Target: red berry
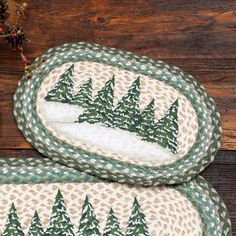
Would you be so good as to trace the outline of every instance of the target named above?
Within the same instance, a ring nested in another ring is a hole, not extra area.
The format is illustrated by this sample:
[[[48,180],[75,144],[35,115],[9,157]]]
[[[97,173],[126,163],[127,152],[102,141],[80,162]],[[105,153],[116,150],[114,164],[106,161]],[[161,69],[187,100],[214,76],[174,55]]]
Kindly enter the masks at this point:
[[[12,34],[11,37],[12,38],[14,39],[18,36],[16,34]]]
[[[0,27],[0,34],[3,34],[4,33],[4,29]]]
[[[22,47],[18,47],[18,50],[21,52],[23,52],[23,48]]]
[[[22,61],[25,63],[29,62],[28,61],[28,59],[26,58],[22,58]]]
[[[29,60],[27,60],[26,64],[29,65],[31,64],[31,61]]]

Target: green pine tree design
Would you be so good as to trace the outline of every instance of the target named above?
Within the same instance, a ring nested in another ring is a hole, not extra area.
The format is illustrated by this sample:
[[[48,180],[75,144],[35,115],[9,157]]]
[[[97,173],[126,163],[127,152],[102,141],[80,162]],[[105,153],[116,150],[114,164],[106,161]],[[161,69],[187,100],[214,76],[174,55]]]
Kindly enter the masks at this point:
[[[100,236],[101,234],[99,230],[99,224],[98,220],[97,220],[92,206],[89,200],[87,195],[85,201],[83,205],[82,214],[80,222],[79,229],[77,236]]]
[[[137,126],[137,130],[138,134],[142,137],[147,137],[147,131],[149,127],[153,126],[154,122],[154,112],[155,110],[154,99],[153,99],[142,112],[140,115],[140,118]]]
[[[104,230],[103,236],[123,236],[123,235],[121,231],[117,217],[116,217],[114,212],[113,209],[111,209],[108,216],[106,226]]]
[[[59,236],[57,235],[64,236],[75,236],[75,230],[73,225],[68,215],[66,210],[66,206],[62,195],[60,191],[59,189],[53,207],[51,217],[49,225],[46,231],[44,236]]]
[[[24,236],[24,234],[22,230],[21,225],[19,221],[14,203],[12,203],[8,216],[8,218],[2,236]]]
[[[73,92],[73,87],[74,83],[72,79],[73,75],[74,68],[74,64],[73,64],[61,75],[59,80],[56,84],[54,88],[50,91],[49,91],[47,95],[44,99],[47,101],[57,102],[66,103],[70,103],[73,97],[72,90]]]
[[[140,89],[140,77],[138,77],[133,83],[126,94],[121,99],[116,106],[114,110],[113,119],[113,126],[121,129],[130,131],[131,132],[136,132],[137,130],[136,126],[138,122],[140,113],[139,105]]]
[[[28,236],[43,236],[44,234],[44,232],[42,224],[38,215],[37,211],[36,210],[32,219],[31,224],[29,231]]]
[[[115,80],[114,75],[110,80],[106,82],[105,86],[99,91],[94,101],[88,108],[88,109],[84,111],[84,113],[79,116],[76,122],[80,123],[85,122],[92,123],[90,124],[99,123],[106,125],[106,126],[110,126],[112,122],[113,107],[114,87]]]
[[[150,235],[147,224],[146,223],[145,216],[142,212],[139,204],[136,198],[134,200],[131,216],[130,216],[128,225],[127,229],[126,236],[150,236]]]
[[[171,106],[163,118],[161,118],[158,122],[153,125],[150,126],[147,132],[147,137],[146,135],[145,140],[158,143],[159,144],[163,147],[168,149],[175,153],[177,152],[177,137],[179,132],[178,125],[178,98]]]
[[[74,95],[70,103],[71,104],[77,105],[82,107],[84,108],[88,108],[90,105],[92,101],[92,81],[90,78],[88,81],[83,84],[80,88],[80,89],[76,95]]]
[[[75,95],[72,94],[74,83],[72,77],[73,77],[74,65],[72,65],[61,75],[59,80],[51,91],[49,92],[45,98],[46,101],[52,101],[72,104],[80,106],[87,109],[78,118],[75,122],[80,123],[87,122],[91,124],[98,123],[110,127],[126,130],[138,134],[145,141],[157,143],[163,147],[170,149],[173,153],[177,153],[178,120],[178,98],[172,105],[164,117],[154,124],[154,112],[155,110],[154,99],[150,102],[146,108],[141,112],[139,107],[140,93],[140,76],[135,80],[130,87],[127,92],[117,104],[115,108],[113,107],[114,91],[115,80],[114,76],[106,82],[104,87],[98,92],[93,102],[92,99],[92,80],[90,79],[81,86],[79,92]]]

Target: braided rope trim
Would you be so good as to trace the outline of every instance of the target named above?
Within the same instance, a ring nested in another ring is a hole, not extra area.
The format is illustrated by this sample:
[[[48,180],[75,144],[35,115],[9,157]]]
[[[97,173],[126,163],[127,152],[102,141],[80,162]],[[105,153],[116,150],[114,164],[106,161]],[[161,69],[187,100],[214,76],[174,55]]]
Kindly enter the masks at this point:
[[[196,178],[187,183],[181,185],[177,185],[173,187],[179,191],[191,200],[192,204],[196,207],[201,217],[203,224],[204,231],[204,236],[222,235],[223,236],[232,236],[231,223],[229,217],[228,212],[224,203],[218,194],[212,186],[201,176],[197,176]],[[190,188],[193,191],[189,191]]]
[[[104,182],[104,180],[98,178],[90,175],[56,163],[48,158],[25,158],[21,159],[17,158],[4,158],[0,160],[0,185],[7,184],[21,184],[54,183],[95,183]],[[203,224],[203,236],[232,236],[231,224],[227,210],[225,205],[213,187],[202,177],[199,176],[188,183],[168,186],[182,193],[192,203],[199,213]]]
[[[199,176],[197,176],[196,180],[200,187],[201,186],[206,192],[207,190],[211,199],[212,199],[214,203],[217,208],[219,214],[222,227],[222,235],[232,236],[232,231],[230,218],[225,204],[211,184],[206,181],[203,177]]]
[[[204,123],[205,127],[200,128],[197,142],[189,154],[176,163],[157,168],[147,168],[131,164],[124,163],[117,161],[110,161],[103,157],[90,154],[80,150],[82,153],[75,152],[71,146],[57,140],[51,134],[46,131],[45,127],[41,126],[34,109],[35,103],[31,104],[30,101],[35,99],[35,93],[37,89],[37,85],[42,77],[37,77],[33,71],[35,78],[27,81],[24,77],[19,85],[15,95],[15,107],[14,111],[19,127],[24,133],[28,141],[32,143],[38,150],[44,154],[53,158],[58,161],[90,173],[92,168],[92,173],[101,177],[116,180],[116,181],[134,183],[144,185],[170,184],[188,181],[205,168],[213,159],[219,147],[219,142],[221,130],[220,125],[219,114],[216,110],[214,102],[206,93],[201,86],[188,75],[183,72],[178,68],[167,65],[168,71],[166,67],[163,69],[168,77],[168,83],[174,74],[174,80],[175,80],[177,75],[180,81],[180,77],[186,83],[179,86],[184,90],[183,86],[190,88],[195,94],[190,94],[191,100],[198,100],[199,103],[195,103],[195,107],[203,104],[202,112],[207,111],[200,121]],[[89,44],[93,50],[88,49],[88,44],[82,43],[78,45],[77,44],[67,45],[58,48],[50,50],[46,54],[54,56],[50,62],[50,67],[46,73],[53,68],[53,61],[58,64],[65,63],[57,58],[65,55],[60,51],[66,51],[67,61],[78,61],[79,53],[84,49],[88,55],[94,51],[94,46],[98,47],[99,50],[112,50],[113,54],[117,55],[116,50],[112,49],[108,49],[94,45]],[[144,57],[139,57],[135,56],[130,53],[119,52],[117,57],[121,58],[121,53],[124,57],[131,58],[127,61],[133,61],[137,64],[135,57],[141,60],[144,65],[148,65],[155,68],[163,68],[164,63],[159,61],[157,63]],[[204,140],[210,140],[211,146],[206,146]],[[47,66],[42,64],[41,69],[45,70]],[[104,166],[111,169],[104,170]],[[174,86],[177,83],[172,81]],[[154,63],[156,67],[152,66]],[[76,56],[73,54],[78,53]],[[39,136],[38,132],[41,132]]]
[[[41,183],[60,183],[87,182],[105,182],[99,178],[79,171],[72,168],[67,167],[55,162],[49,158],[43,158],[0,158],[0,184],[26,184],[30,183],[34,184]]]

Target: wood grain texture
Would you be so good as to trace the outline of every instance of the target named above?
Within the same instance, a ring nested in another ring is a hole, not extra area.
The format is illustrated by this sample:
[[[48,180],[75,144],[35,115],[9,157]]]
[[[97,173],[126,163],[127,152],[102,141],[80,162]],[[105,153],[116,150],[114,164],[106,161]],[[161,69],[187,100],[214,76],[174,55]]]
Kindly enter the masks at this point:
[[[235,45],[236,37],[236,2],[214,0],[202,1],[154,1],[86,1],[70,0],[66,2],[61,0],[41,1],[32,0],[29,5],[27,16],[30,20],[24,23],[28,37],[33,42],[26,46],[26,53],[33,59],[51,47],[67,42],[87,41],[131,51],[139,55],[145,55],[155,59],[161,59],[171,64],[178,66],[191,74],[206,87],[207,91],[215,100],[222,116],[223,134],[221,148],[225,150],[236,150],[236,49]],[[12,113],[12,96],[15,90],[17,82],[23,73],[19,57],[13,53],[9,53],[9,48],[2,42],[0,48],[0,86],[1,98],[0,105],[1,109],[0,148],[31,148],[17,129]]]
[[[131,51],[139,55],[144,55],[154,59],[161,59],[168,63],[176,65],[194,76],[207,90],[209,95],[213,97],[220,111],[222,119],[223,133],[221,150],[236,150],[236,15],[236,1],[220,0],[181,0],[177,1],[171,0],[135,0],[129,1],[105,0],[49,0],[31,0],[26,15],[30,20],[24,23],[27,34],[32,43],[25,47],[25,52],[32,60],[50,48],[68,42],[84,41],[98,43],[110,47]],[[4,42],[0,44],[0,157],[35,157],[40,155],[29,145],[17,129],[12,112],[12,98],[18,81],[21,77],[23,72],[22,65],[17,55],[11,52]],[[215,161],[203,172],[203,176],[211,182],[227,204],[233,225],[234,234],[236,235],[236,151],[220,151]]]

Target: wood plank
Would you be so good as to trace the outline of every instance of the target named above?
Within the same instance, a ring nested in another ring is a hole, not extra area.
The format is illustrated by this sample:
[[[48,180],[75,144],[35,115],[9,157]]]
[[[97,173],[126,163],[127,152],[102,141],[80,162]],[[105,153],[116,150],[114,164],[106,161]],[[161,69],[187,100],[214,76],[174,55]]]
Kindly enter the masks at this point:
[[[19,149],[0,149],[0,158],[26,158],[35,157],[35,158],[39,157],[43,157],[44,156],[37,151],[38,150],[32,149],[25,149],[21,148]],[[221,166],[222,165],[231,165],[236,166],[236,160],[235,155],[236,157],[236,151],[224,151],[220,150],[217,154],[213,163],[213,164]]]
[[[26,28],[27,36],[31,39],[32,43],[28,45],[26,52],[31,57],[37,56],[49,48],[66,42],[77,41],[86,41],[100,43],[106,46],[112,46],[137,53],[141,55],[147,55],[154,58],[171,59],[196,59],[235,58],[236,53],[235,42],[235,38],[236,16],[234,10],[236,7],[236,1],[231,1],[211,0],[191,1],[183,0],[177,4],[172,1],[157,1],[153,0],[149,1],[140,0],[136,1],[111,1],[107,0],[99,1],[86,0],[80,1],[76,0],[62,1],[55,0],[40,2],[42,1],[32,0],[29,5],[29,10],[26,14],[30,20],[24,24]],[[0,44],[1,57],[9,57],[5,44]]]
[[[222,140],[222,149],[231,150],[236,149],[236,123],[235,119],[236,111],[235,93],[236,87],[236,66],[234,41],[235,37],[236,17],[232,10],[236,6],[236,2],[220,1],[182,1],[178,4],[171,4],[165,1],[144,1],[140,0],[135,2],[125,1],[79,1],[71,0],[67,2],[54,0],[41,2],[32,0],[27,15],[30,20],[25,23],[27,33],[32,42],[26,48],[26,52],[32,59],[51,47],[65,42],[80,41],[90,41],[131,51],[140,55],[146,55],[154,59],[161,59],[178,66],[195,76],[206,88],[211,96],[215,99],[221,113],[224,132]],[[13,53],[9,53],[9,48],[4,44],[0,44],[0,63],[0,78],[1,82],[0,91],[3,97],[0,106],[5,108],[1,119],[6,121],[1,129],[0,148],[9,148],[30,147],[16,129],[12,115],[11,99],[8,95],[14,93],[16,84],[22,73],[22,66],[19,60],[19,56]]]
[[[30,0],[29,9],[26,14],[30,20],[24,23],[28,38],[33,42],[25,47],[25,52],[32,60],[50,48],[68,42],[87,41],[134,52],[139,55],[144,55],[156,59],[160,59],[180,67],[192,75],[205,86],[210,96],[214,98],[222,116],[223,133],[221,150],[236,150],[236,49],[235,45],[236,37],[236,1],[218,0],[178,1],[148,0],[126,1],[106,0],[97,1],[87,0],[70,0],[66,1],[60,0],[42,1]],[[0,43],[0,92],[1,96],[0,105],[0,158],[13,157],[25,158],[42,156],[28,144],[21,133],[17,129],[12,112],[12,98],[18,81],[23,73],[23,69],[18,54],[9,52],[11,50],[4,43]],[[236,234],[236,151],[219,151],[215,161],[201,174],[213,185],[225,202],[228,207],[233,227],[233,235]]]
[[[236,200],[235,202],[236,196],[236,167],[235,163],[233,164],[228,164],[224,162],[224,161],[228,159],[232,160],[235,159],[236,153],[236,151],[232,152],[222,151],[223,152],[219,152],[217,156],[215,161],[200,174],[204,177],[204,178],[210,182],[210,183],[216,190],[226,205],[229,213],[232,225],[233,233],[232,235],[236,235]]]
[[[236,60],[228,59],[217,59],[213,60],[205,59],[196,59],[193,61],[186,59],[171,59],[173,60],[167,59],[169,60],[163,60],[167,63],[177,66],[183,70],[194,76],[197,81],[207,88],[210,95],[213,96],[217,93],[214,97],[231,95],[232,97],[235,96],[236,84],[235,76],[236,74]],[[1,62],[0,73],[0,80],[1,82],[0,87],[0,91],[1,95],[6,95],[13,94],[15,90],[18,81],[19,81],[23,74],[22,64],[17,61],[19,65],[14,68],[5,69],[1,66],[5,63],[7,65],[11,63],[11,60],[5,58],[3,62]]]
[[[24,136],[21,133],[17,128],[13,114],[13,100],[12,96],[8,95],[1,98],[0,103],[1,110],[0,123],[1,124],[0,129],[0,148],[11,148],[15,149],[24,148],[32,148],[29,143],[25,140]]]
[[[35,158],[39,157],[43,157],[37,150],[33,149],[1,149],[0,152],[0,158],[31,158],[31,157]]]

